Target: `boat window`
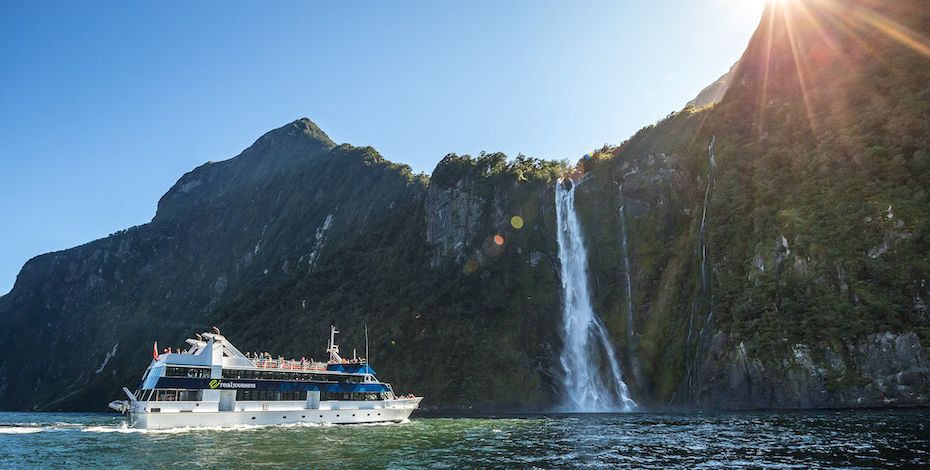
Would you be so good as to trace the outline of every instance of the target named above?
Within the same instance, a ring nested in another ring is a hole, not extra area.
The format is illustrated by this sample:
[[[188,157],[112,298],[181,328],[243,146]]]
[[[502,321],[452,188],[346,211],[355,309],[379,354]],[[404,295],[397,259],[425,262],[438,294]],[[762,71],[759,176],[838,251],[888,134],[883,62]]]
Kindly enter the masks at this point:
[[[167,366],[165,374],[166,377],[178,377],[201,378],[210,378],[210,369],[204,368],[185,367]]]
[[[285,392],[280,392],[280,400],[293,401],[302,401],[306,400],[306,392],[298,391],[289,391]]]
[[[236,401],[306,401],[306,391],[288,391],[282,392],[266,390],[254,390],[238,389],[236,395]]]
[[[201,401],[202,392],[201,390],[179,390],[179,401]]]
[[[155,389],[149,401],[200,401],[202,398],[202,390],[170,389]]]
[[[274,380],[328,382],[343,382],[350,381],[353,383],[364,383],[365,379],[363,376],[353,376],[334,374],[324,374],[300,372],[292,372],[246,369],[222,369],[222,378],[256,380]]]
[[[249,379],[264,378],[263,376],[264,372],[248,369],[223,369],[222,374],[223,379],[224,378]],[[275,374],[269,371],[268,374]]]
[[[382,399],[380,393],[360,392],[321,392],[321,401],[339,400],[340,401],[374,401]]]

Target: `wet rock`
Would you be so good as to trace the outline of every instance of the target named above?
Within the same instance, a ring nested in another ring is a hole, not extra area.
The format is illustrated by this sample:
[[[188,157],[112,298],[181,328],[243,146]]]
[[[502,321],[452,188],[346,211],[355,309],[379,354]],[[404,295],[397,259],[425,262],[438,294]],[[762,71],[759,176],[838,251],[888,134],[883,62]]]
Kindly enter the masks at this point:
[[[780,357],[751,357],[744,342],[733,344],[727,335],[719,331],[712,340],[707,358],[699,372],[695,400],[696,404],[703,407],[730,409],[745,408],[809,408],[813,407],[906,406],[921,405],[930,402],[930,364],[926,350],[914,332],[898,334],[888,332],[873,334],[847,347],[845,351],[838,351],[829,346],[793,345],[788,353]]]
[[[451,187],[430,186],[425,199],[426,231],[426,239],[432,250],[431,265],[436,268],[446,257],[451,257],[459,261],[478,234],[478,230],[483,216],[484,199],[474,194],[468,180],[463,178]]]

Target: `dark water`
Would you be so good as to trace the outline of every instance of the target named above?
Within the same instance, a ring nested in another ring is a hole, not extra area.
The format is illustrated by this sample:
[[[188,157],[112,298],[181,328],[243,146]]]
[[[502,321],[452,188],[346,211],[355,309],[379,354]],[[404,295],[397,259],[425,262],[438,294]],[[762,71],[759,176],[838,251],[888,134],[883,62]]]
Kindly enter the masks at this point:
[[[587,467],[597,468],[744,467],[818,468],[823,467],[930,467],[930,410],[912,411],[803,412],[793,413],[632,414],[568,416],[530,416],[495,418],[415,418],[408,423],[389,425],[345,426],[254,427],[231,430],[183,430],[140,432],[125,429],[118,414],[0,413],[0,468],[163,468],[179,466],[207,467],[320,468],[456,468],[481,467],[532,468]]]

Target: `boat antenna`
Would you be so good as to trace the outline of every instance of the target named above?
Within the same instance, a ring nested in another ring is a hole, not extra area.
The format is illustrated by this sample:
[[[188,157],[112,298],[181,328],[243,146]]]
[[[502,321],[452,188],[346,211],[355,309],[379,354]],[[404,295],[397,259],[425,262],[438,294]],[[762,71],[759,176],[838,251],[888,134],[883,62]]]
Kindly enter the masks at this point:
[[[370,365],[369,347],[369,343],[368,330],[367,323],[366,321],[365,326],[365,362]]]

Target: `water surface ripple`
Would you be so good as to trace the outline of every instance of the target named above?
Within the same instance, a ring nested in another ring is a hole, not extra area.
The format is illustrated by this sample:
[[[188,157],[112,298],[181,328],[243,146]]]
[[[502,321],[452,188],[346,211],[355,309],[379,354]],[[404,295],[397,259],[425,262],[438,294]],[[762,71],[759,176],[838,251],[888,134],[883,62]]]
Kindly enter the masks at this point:
[[[892,411],[757,413],[642,413],[591,415],[556,415],[473,418],[417,418],[398,425],[245,427],[234,430],[180,430],[141,432],[125,429],[119,416],[106,414],[34,413],[0,413],[0,468],[166,468],[180,466],[219,468],[242,467],[277,468],[311,467],[350,468],[463,468],[472,467],[551,468],[575,467],[594,468],[707,468],[803,468],[930,467],[930,410],[896,410]]]

